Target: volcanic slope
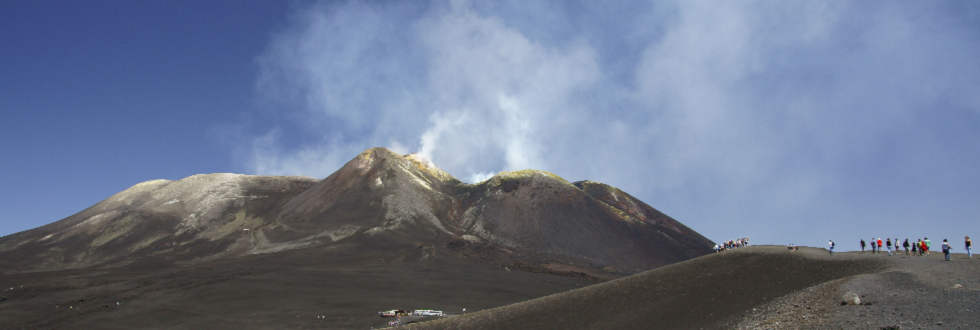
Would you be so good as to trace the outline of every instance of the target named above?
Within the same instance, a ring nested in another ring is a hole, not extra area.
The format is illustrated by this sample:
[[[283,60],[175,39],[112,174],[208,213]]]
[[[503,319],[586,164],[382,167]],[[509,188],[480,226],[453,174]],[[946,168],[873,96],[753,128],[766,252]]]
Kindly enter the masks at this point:
[[[745,329],[974,329],[980,326],[980,300],[976,299],[980,284],[976,275],[980,268],[980,263],[962,254],[953,254],[953,261],[944,261],[941,254],[911,258],[856,252],[828,254],[826,250],[805,247],[793,253],[780,246],[753,246],[709,255],[627,277],[512,305],[434,321],[408,325],[405,329]],[[846,292],[853,292],[861,296],[861,305],[843,305],[842,299]]]
[[[309,188],[319,180],[306,177],[276,176],[255,176],[221,173],[192,176],[178,181],[156,180],[140,183],[67,218],[41,227],[0,238],[0,272],[6,273],[32,271],[69,269],[94,266],[118,266],[138,262],[159,266],[175,262],[201,261],[228,256],[239,256],[255,250],[254,239],[246,229],[256,228],[266,224],[288,200]]]
[[[550,173],[534,170],[503,172],[480,184],[465,184],[416,155],[401,156],[381,147],[364,151],[327,178],[250,176],[231,174],[196,175],[177,181],[158,180],[141,183],[66,219],[39,228],[0,238],[0,265],[5,273],[13,272],[120,266],[136,263],[152,268],[172,263],[188,263],[319,246],[354,244],[368,250],[405,246],[444,251],[478,262],[529,271],[608,280],[710,253],[711,242],[693,230],[618,189],[590,181],[571,183]]]
[[[634,273],[700,256],[710,252],[711,242],[691,229],[616,188],[588,181],[573,184],[547,172],[532,170],[499,173],[487,181],[473,185],[463,183],[415,155],[401,156],[383,148],[373,148],[364,152],[333,174],[287,202],[273,225],[259,231],[269,242],[287,242],[316,233],[325,232],[366,236],[377,241],[430,245],[483,262],[506,265],[536,272],[571,274],[601,278]]]

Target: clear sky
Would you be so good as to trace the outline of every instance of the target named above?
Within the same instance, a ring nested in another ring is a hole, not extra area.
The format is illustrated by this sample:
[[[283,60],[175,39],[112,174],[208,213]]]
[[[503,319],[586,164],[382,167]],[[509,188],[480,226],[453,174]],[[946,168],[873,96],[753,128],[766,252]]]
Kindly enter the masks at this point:
[[[434,1],[0,1],[0,236],[60,220],[134,184],[153,179],[178,179],[198,173],[226,172],[325,177],[366,148],[380,145],[403,153],[420,152],[444,170],[467,182],[478,182],[498,172],[531,168],[553,172],[571,181],[590,179],[619,187],[716,241],[748,236],[756,243],[824,246],[832,238],[844,249],[856,249],[859,238],[883,237],[953,239],[980,232],[980,3],[761,1]]]

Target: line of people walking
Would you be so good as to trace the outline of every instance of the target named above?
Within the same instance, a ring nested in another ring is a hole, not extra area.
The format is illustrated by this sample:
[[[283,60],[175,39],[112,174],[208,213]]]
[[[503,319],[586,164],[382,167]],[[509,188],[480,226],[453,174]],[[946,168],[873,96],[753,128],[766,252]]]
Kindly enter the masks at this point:
[[[891,238],[886,238],[883,242],[882,238],[872,238],[870,241],[871,253],[885,253],[882,251],[887,251],[888,255],[892,255],[893,251],[893,245],[895,253],[899,253],[899,248],[898,244],[899,240],[897,237],[894,241],[894,246]],[[865,240],[861,239],[860,244],[862,253],[866,252],[867,244]]]
[[[882,238],[872,238],[870,241],[871,253],[883,253],[887,252],[890,257],[893,253],[901,253],[903,248],[906,257],[921,256],[929,256],[931,249],[931,241],[926,237],[923,239],[918,239],[914,242],[910,242],[906,238],[899,246],[899,239],[886,238],[883,242]],[[946,260],[951,260],[950,253],[952,248],[947,239],[944,239],[941,248],[944,254]],[[965,248],[968,254],[968,258],[972,259],[972,242],[968,235],[965,238]],[[864,239],[860,239],[861,252],[865,253],[868,245]],[[831,240],[831,255],[833,252],[833,243]]]
[[[722,243],[721,245],[717,244],[714,245],[713,250],[716,252],[727,250],[734,249],[748,245],[749,239],[747,238],[740,238],[738,239],[730,240]]]

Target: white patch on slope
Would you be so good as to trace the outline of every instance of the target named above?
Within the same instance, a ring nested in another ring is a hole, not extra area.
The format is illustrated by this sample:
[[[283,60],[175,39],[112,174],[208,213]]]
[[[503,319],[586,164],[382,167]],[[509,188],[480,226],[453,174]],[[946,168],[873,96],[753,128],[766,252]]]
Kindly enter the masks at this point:
[[[177,203],[173,201],[183,201],[182,206],[189,214],[180,225],[185,229],[197,227],[219,217],[221,212],[227,209],[231,203],[240,201],[244,197],[241,182],[246,176],[238,174],[224,173],[196,175],[174,182],[149,194],[150,205],[169,205]]]
[[[134,200],[144,196],[149,193],[173,182],[174,181],[160,179],[156,180],[152,180],[139,183],[115,195],[109,199],[110,203],[103,204],[103,210],[113,205],[113,203],[120,203],[127,202],[126,205],[132,204]]]
[[[108,220],[114,219],[120,216],[121,212],[114,210],[101,213],[91,216],[85,220],[71,227],[67,231],[76,233],[81,232],[85,232],[89,234],[95,233],[100,226],[102,224]]]
[[[397,182],[394,191],[383,199],[382,204],[386,210],[385,219],[388,224],[384,227],[393,228],[398,228],[403,226],[407,223],[414,223],[414,218],[420,217],[426,220],[443,232],[449,232],[434,214],[430,206],[432,204],[431,197],[419,190],[413,189],[413,185],[406,185],[405,182]],[[440,193],[432,188],[429,183],[415,175],[407,166],[411,166],[408,160],[398,166],[417,184],[431,192]]]
[[[364,232],[366,234],[372,236],[374,236],[378,234],[383,233],[386,229],[379,227],[374,227]]]
[[[402,170],[408,174],[413,180],[423,187],[429,190],[434,190],[429,184],[429,183],[424,180],[420,178],[409,170],[403,167]]]
[[[350,236],[357,232],[361,227],[352,225],[346,225],[339,228],[332,230],[325,231],[315,237],[330,237],[333,243],[334,242]]]

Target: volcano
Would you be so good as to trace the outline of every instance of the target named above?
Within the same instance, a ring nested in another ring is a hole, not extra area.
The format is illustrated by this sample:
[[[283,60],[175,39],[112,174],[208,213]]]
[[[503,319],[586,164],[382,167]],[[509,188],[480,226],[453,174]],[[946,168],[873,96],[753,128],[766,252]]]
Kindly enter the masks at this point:
[[[536,170],[502,172],[479,184],[465,184],[416,154],[402,156],[382,147],[365,150],[323,181],[307,177],[224,174],[195,175],[178,181],[157,180],[140,183],[66,219],[45,226],[0,238],[0,266],[4,272],[46,271],[90,267],[115,267],[135,264],[159,265],[184,264],[313,247],[352,246],[365,250],[412,246],[431,254],[437,251],[458,255],[477,263],[497,264],[526,271],[605,279],[631,274],[708,254],[713,243],[689,228],[615,187],[589,181],[569,182],[553,174]]]
[[[501,173],[479,184],[465,184],[418,155],[399,155],[381,147],[364,151],[327,178],[217,174],[196,175],[176,181],[157,180],[140,183],[61,221],[0,238],[0,324],[13,328],[58,328],[141,329],[202,328],[222,329],[313,328],[362,329],[385,326],[377,311],[397,309],[435,309],[457,314],[490,309],[586,286],[708,254],[712,242],[680,223],[618,189],[592,181],[569,182],[553,174],[535,170]]]

